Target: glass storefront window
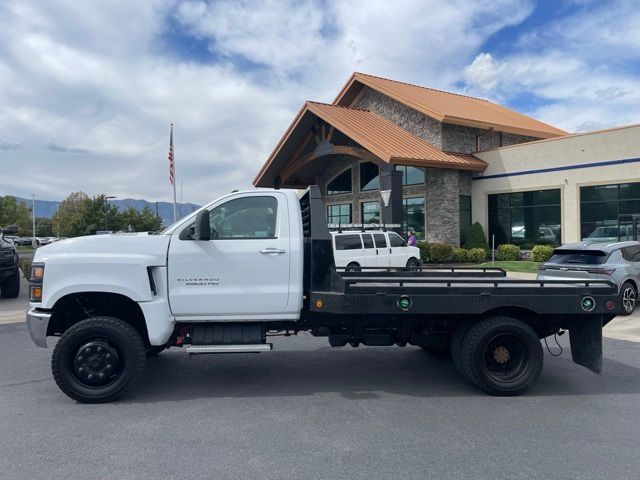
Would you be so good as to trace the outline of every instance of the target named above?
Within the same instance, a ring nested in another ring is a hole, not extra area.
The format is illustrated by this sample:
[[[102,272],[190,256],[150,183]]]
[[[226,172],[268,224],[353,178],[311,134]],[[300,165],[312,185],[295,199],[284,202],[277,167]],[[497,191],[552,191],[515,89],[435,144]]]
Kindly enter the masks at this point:
[[[360,164],[360,190],[363,191],[375,190],[379,189],[380,183],[380,179],[378,166],[372,162],[364,162]]]
[[[347,170],[340,174],[327,184],[327,195],[334,195],[350,193],[352,192],[352,173],[351,169],[347,169]]]
[[[640,214],[640,182],[631,183],[580,187],[580,207],[581,239],[599,242],[623,241],[633,239],[632,233],[624,223],[620,221],[620,215]]]
[[[410,166],[400,165],[395,165],[395,170],[403,172],[403,186],[412,185],[421,185],[425,183],[425,170],[422,168]]]
[[[409,230],[413,230],[416,234],[417,239],[421,240],[425,239],[425,197],[411,197],[403,199],[404,227],[405,238]]]
[[[361,205],[362,219],[362,223],[380,223],[380,203],[376,201],[370,202],[362,202]]]
[[[494,234],[496,246],[506,243],[512,243],[525,248],[530,248],[535,244],[547,244],[556,245],[560,243],[561,237],[561,224],[560,189],[543,190],[489,195],[488,199],[489,211],[489,240]]]
[[[329,224],[347,224],[352,223],[352,219],[351,204],[339,204],[335,205],[327,205],[327,219]]]

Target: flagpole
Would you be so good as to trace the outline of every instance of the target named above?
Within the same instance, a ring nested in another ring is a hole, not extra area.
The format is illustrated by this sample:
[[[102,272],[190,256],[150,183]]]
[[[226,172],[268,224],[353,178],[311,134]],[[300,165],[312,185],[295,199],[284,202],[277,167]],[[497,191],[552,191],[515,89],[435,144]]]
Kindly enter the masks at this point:
[[[176,188],[175,165],[175,154],[173,144],[173,123],[171,123],[171,137],[170,141],[171,145],[171,159],[172,173],[173,175],[172,179],[173,195],[173,220],[174,224],[177,220],[176,199]]]

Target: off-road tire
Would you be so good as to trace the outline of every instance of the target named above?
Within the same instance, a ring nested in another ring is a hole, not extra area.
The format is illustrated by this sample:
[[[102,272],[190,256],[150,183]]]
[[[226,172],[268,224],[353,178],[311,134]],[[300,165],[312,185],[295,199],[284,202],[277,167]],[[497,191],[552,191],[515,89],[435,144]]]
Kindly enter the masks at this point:
[[[95,316],[79,322],[63,333],[56,345],[53,352],[51,364],[53,376],[58,386],[67,396],[81,403],[105,403],[114,401],[122,397],[139,379],[144,369],[145,363],[145,345],[139,334],[131,325],[115,317]],[[81,350],[83,346],[95,341],[103,341],[118,354],[118,361],[114,362],[115,370],[119,372],[115,379],[108,385],[96,387],[88,385],[88,381],[83,382],[76,370],[78,355],[82,355]]]
[[[467,379],[480,389],[490,394],[500,396],[513,396],[520,395],[531,387],[538,379],[543,367],[543,352],[539,337],[528,325],[516,319],[500,316],[486,319],[473,325],[465,335],[461,345],[460,358],[462,369]],[[498,365],[497,359],[490,349],[502,342],[505,346],[511,342],[511,346],[506,348],[501,346],[496,347],[503,349],[502,355],[507,358],[510,351],[511,356],[504,365]],[[508,373],[509,364],[516,364],[513,373]],[[520,361],[515,361],[518,350]],[[504,372],[496,371],[504,367]],[[501,375],[505,376],[501,379],[497,378]],[[497,368],[491,364],[496,363]]]
[[[0,295],[4,298],[17,298],[19,294],[20,290],[20,270],[16,268],[16,271],[14,275],[3,280],[0,286]]]
[[[473,322],[468,322],[458,326],[454,333],[452,337],[451,344],[451,355],[454,365],[458,372],[464,375],[463,368],[462,370],[461,351],[462,341],[471,327],[473,326]]]

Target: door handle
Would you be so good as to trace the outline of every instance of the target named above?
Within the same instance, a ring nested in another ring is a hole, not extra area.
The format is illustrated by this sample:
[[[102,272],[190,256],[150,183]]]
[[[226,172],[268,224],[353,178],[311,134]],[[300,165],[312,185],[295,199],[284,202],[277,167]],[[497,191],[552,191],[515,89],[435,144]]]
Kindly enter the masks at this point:
[[[270,247],[269,248],[265,248],[260,251],[261,254],[265,254],[273,256],[273,255],[284,254],[286,250]]]

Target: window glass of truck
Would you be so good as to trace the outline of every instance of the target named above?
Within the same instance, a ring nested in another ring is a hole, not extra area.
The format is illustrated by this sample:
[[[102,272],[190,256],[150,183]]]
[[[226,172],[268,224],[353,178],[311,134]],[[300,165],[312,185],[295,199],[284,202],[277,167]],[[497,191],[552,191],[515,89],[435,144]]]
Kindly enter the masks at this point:
[[[347,235],[336,235],[335,240],[336,250],[346,250],[361,249],[362,245],[360,237],[358,234],[349,234]]]
[[[375,242],[376,248],[385,248],[387,247],[387,243],[386,238],[384,234],[373,234],[373,235]]]
[[[209,216],[212,239],[255,239],[276,238],[277,202],[277,198],[270,196],[248,196],[231,200],[211,210]]]

